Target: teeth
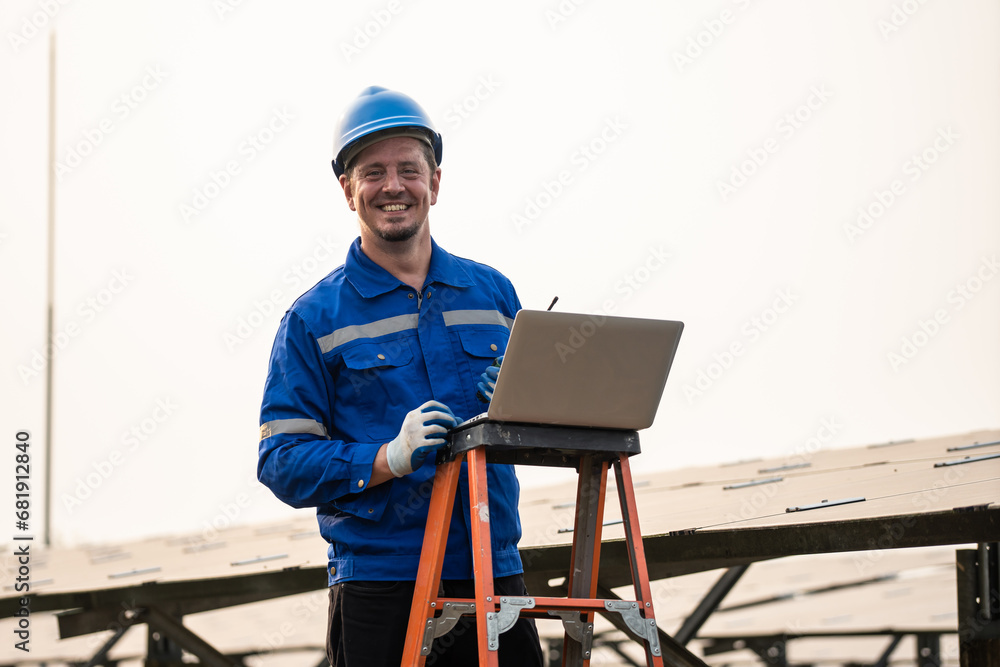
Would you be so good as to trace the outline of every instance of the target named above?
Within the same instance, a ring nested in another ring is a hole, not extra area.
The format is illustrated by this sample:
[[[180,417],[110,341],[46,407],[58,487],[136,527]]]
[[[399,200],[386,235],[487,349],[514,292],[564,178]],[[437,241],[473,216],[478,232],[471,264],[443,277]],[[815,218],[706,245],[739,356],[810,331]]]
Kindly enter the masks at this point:
[[[408,206],[403,204],[391,204],[389,205],[382,206],[382,210],[388,212],[407,210]]]

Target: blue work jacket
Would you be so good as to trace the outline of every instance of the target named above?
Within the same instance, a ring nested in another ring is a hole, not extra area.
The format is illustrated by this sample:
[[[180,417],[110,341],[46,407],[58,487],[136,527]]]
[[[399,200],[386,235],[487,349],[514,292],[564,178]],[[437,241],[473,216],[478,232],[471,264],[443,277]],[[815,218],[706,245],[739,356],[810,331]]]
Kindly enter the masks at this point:
[[[445,404],[462,420],[486,410],[476,397],[476,384],[484,370],[505,351],[511,323],[521,305],[509,280],[488,266],[451,255],[432,242],[432,256],[425,285],[419,293],[370,260],[361,250],[359,238],[352,244],[345,262],[299,298],[284,315],[275,339],[261,408],[258,478],[282,501],[294,507],[316,507],[320,531],[328,543],[329,584],[350,580],[415,580],[435,470],[433,455],[415,472],[369,488],[373,462],[380,447],[398,434],[406,414],[432,398]],[[521,532],[518,510],[519,487],[512,465],[489,464],[488,479],[494,576],[505,576],[522,572],[517,546]],[[446,579],[472,579],[467,473],[463,468],[450,527],[442,575]]]

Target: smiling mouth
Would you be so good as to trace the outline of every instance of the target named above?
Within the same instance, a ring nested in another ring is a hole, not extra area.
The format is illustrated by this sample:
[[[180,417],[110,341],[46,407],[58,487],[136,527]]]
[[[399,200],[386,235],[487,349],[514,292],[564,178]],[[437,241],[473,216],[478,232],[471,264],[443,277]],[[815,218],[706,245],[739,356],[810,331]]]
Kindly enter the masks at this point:
[[[378,207],[385,212],[392,212],[403,211],[407,210],[410,206],[403,204],[389,204]]]

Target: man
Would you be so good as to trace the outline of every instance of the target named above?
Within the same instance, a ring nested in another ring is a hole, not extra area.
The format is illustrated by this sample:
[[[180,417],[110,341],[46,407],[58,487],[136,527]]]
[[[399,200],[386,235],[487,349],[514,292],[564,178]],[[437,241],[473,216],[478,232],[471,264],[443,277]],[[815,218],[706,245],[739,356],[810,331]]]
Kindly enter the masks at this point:
[[[430,236],[428,214],[438,197],[442,143],[425,112],[408,96],[373,86],[363,91],[340,118],[332,163],[350,209],[357,214],[361,230],[344,263],[299,298],[285,314],[274,342],[262,406],[258,477],[281,500],[295,507],[316,507],[321,533],[328,543],[330,606],[328,654],[332,667],[400,664],[434,473],[434,451],[444,445],[446,429],[485,409],[476,392],[490,396],[497,368],[484,372],[505,351],[510,325],[521,305],[510,282],[495,269],[445,253]],[[519,553],[518,485],[512,466],[489,465],[488,481],[496,594],[525,595]],[[469,514],[467,477],[463,475],[450,527],[442,575],[444,596],[474,598]],[[477,665],[475,619],[469,617],[435,644],[428,665]],[[500,663],[522,667],[543,664],[534,622],[522,619],[500,638]]]

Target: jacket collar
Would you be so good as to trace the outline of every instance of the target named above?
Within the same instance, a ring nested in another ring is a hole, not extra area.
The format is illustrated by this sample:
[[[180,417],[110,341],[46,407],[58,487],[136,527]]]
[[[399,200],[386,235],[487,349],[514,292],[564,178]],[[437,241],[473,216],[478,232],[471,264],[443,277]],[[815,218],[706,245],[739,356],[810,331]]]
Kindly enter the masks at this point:
[[[391,291],[401,286],[408,287],[370,259],[361,249],[361,240],[359,236],[351,245],[345,263],[345,273],[348,280],[363,298],[371,298]],[[432,238],[432,252],[430,264],[425,284],[441,283],[455,287],[469,287],[475,285],[474,281],[453,255],[439,247]]]

